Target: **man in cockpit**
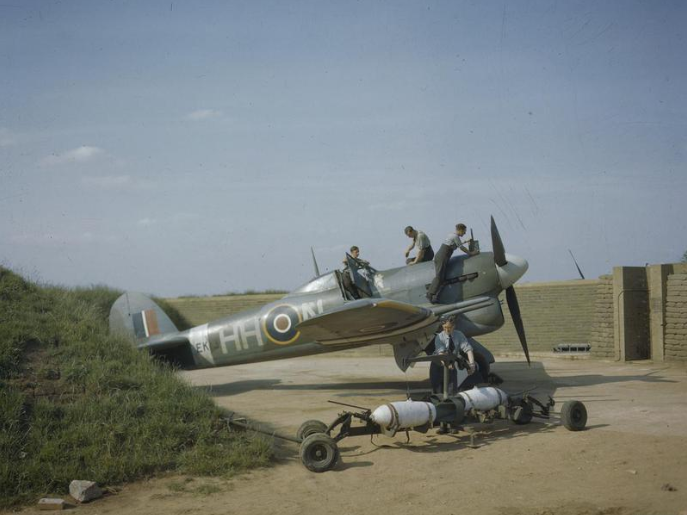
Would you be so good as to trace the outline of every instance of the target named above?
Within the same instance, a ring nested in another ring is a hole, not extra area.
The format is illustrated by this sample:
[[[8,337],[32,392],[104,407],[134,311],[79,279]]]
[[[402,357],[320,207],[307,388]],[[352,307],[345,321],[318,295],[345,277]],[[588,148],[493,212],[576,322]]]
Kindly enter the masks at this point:
[[[348,255],[351,259],[351,260],[356,268],[356,272],[364,279],[369,282],[372,281],[375,270],[370,264],[369,262],[359,257],[360,253],[359,247],[355,246],[350,247],[350,252],[343,260],[343,276],[344,286],[348,292],[350,292],[355,299],[360,298],[360,291],[354,284],[350,276]]]
[[[371,267],[369,262],[359,257],[360,253],[359,247],[355,246],[351,246],[349,254],[356,266],[357,272],[367,280],[371,280],[373,274],[375,270]],[[348,261],[346,257],[343,260],[344,270],[348,270]]]

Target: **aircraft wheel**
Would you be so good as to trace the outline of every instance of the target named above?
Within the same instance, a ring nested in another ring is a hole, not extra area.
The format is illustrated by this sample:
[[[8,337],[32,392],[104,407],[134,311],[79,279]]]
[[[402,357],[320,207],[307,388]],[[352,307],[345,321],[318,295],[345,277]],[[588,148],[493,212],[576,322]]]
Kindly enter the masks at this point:
[[[308,420],[301,425],[298,430],[296,434],[297,438],[302,441],[307,437],[313,434],[320,433],[325,433],[328,427],[325,423],[318,420]]]
[[[561,419],[567,430],[574,431],[580,431],[585,429],[587,421],[587,411],[585,405],[579,401],[566,401],[563,405],[561,411]]]
[[[514,409],[512,416],[512,421],[517,425],[525,425],[530,423],[533,417],[531,409],[527,406],[519,406]]]
[[[475,360],[479,367],[478,373],[481,374],[483,383],[489,383],[490,375],[490,364],[480,353],[475,353]]]
[[[305,438],[301,444],[300,455],[303,464],[308,470],[319,473],[330,470],[337,464],[339,457],[339,451],[337,446],[333,439],[327,435],[322,433],[315,433]]]

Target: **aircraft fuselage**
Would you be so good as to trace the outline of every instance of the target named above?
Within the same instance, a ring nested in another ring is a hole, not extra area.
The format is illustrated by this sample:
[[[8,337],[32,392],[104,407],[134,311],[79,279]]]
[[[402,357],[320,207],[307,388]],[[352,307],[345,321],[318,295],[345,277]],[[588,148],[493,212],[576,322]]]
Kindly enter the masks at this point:
[[[347,303],[344,292],[335,272],[330,272],[315,279],[279,300],[251,310],[239,313],[184,331],[188,338],[194,368],[214,367],[322,353],[360,346],[355,343],[333,346],[303,340],[297,324]],[[439,299],[441,304],[449,304],[479,296],[493,297],[495,301],[485,307],[459,315],[457,325],[468,337],[492,332],[503,325],[503,315],[497,297],[501,289],[492,253],[485,252],[474,256],[456,256],[451,259],[446,274],[447,283]],[[374,296],[424,307],[430,306],[426,296],[427,287],[434,277],[435,271],[433,261],[376,272],[369,284]]]

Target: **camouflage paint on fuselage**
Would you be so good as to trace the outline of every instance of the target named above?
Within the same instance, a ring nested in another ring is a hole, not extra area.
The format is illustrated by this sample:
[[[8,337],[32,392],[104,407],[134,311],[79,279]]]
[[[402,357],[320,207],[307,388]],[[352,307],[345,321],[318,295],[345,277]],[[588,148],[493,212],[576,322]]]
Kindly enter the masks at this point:
[[[347,346],[327,346],[303,340],[296,327],[298,323],[343,305],[346,301],[335,271],[317,278],[279,300],[258,308],[240,313],[185,331],[188,335],[196,367],[201,368],[286,358],[341,350]],[[445,305],[481,295],[497,296],[500,291],[498,276],[491,253],[483,253],[472,257],[461,255],[452,257],[447,268],[447,284],[441,293],[440,302]],[[421,306],[430,306],[426,296],[427,288],[436,274],[432,261],[410,266],[406,266],[377,272],[370,286],[374,296]],[[503,324],[503,315],[498,301],[487,307],[458,316],[458,327],[469,337],[494,331]]]
[[[301,341],[300,332],[294,329],[298,323],[345,303],[341,292],[337,286],[328,290],[287,296],[264,306],[230,316],[193,329],[189,331],[189,339],[196,366],[200,368],[245,363],[305,355],[331,350],[316,343]],[[194,335],[193,330],[200,330],[199,334]]]

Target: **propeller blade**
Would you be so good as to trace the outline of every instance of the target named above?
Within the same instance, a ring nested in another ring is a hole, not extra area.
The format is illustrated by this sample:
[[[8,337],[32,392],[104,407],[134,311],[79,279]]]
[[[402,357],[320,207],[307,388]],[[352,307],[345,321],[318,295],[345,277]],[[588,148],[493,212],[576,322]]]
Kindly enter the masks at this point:
[[[493,216],[491,218],[491,228],[492,246],[494,257],[495,264],[498,266],[504,266],[507,262],[505,255],[505,250],[498,230],[495,222]]]
[[[585,277],[580,268],[571,250],[569,248],[569,252],[574,262],[581,279],[585,280]]]
[[[511,286],[506,289],[506,298],[508,307],[517,333],[529,367],[530,363],[530,357],[523,324],[518,301],[514,288]]]

